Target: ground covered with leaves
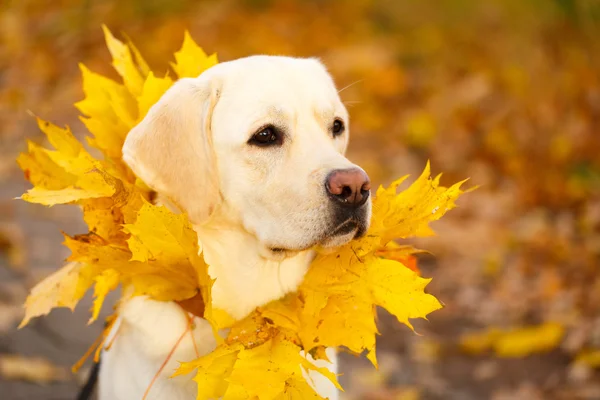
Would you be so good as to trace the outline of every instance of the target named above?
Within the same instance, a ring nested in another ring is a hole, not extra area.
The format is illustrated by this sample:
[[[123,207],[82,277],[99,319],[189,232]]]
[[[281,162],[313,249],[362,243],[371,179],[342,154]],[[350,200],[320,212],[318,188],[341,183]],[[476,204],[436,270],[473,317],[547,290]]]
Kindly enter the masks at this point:
[[[380,313],[379,372],[349,355],[342,360],[347,399],[599,399],[600,391],[600,277],[598,269],[600,241],[600,44],[597,40],[600,11],[595,1],[455,1],[387,2],[255,1],[189,2],[185,1],[79,2],[65,0],[41,8],[37,2],[12,2],[0,10],[2,22],[0,57],[0,127],[0,391],[13,399],[72,399],[78,380],[67,371],[103,329],[99,324],[86,329],[90,299],[73,313],[56,312],[19,332],[16,327],[23,316],[22,304],[30,287],[61,265],[70,252],[61,247],[61,228],[71,235],[85,232],[80,216],[61,206],[48,209],[12,201],[28,188],[14,161],[28,139],[45,144],[29,111],[58,123],[69,123],[79,138],[86,132],[71,104],[83,98],[78,61],[95,71],[115,78],[100,26],[105,22],[115,33],[122,31],[132,38],[154,71],[167,71],[170,54],[180,47],[184,26],[208,52],[218,52],[220,61],[258,53],[322,57],[340,88],[351,85],[341,93],[352,117],[350,157],[365,168],[376,183],[389,184],[392,179],[410,172],[416,178],[429,158],[434,173],[444,171],[442,183],[449,184],[468,176],[481,188],[459,201],[460,208],[433,225],[440,236],[412,243],[433,253],[419,258],[422,276],[434,278],[427,290],[445,303],[445,308],[432,314],[429,321],[414,324],[419,336]]]

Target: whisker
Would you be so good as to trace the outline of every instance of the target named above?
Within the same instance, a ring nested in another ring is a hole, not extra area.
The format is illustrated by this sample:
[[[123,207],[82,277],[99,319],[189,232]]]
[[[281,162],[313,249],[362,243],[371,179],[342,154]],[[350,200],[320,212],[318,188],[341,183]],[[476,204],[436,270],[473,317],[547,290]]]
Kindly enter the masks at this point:
[[[363,103],[362,101],[342,101],[342,102],[346,107],[350,108],[355,106],[356,105]]]
[[[361,80],[358,80],[344,87],[338,91],[338,94],[345,90],[346,89],[354,85],[363,81],[363,79],[359,79]]]

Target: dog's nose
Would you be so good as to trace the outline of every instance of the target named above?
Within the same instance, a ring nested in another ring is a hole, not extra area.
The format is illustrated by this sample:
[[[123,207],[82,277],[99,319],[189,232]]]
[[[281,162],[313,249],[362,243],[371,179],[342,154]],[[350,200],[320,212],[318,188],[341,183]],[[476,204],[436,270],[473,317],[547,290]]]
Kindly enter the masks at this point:
[[[352,208],[357,208],[366,203],[370,193],[370,181],[368,175],[362,170],[358,168],[350,168],[352,169],[334,170],[327,176],[325,185],[330,197],[344,206]]]

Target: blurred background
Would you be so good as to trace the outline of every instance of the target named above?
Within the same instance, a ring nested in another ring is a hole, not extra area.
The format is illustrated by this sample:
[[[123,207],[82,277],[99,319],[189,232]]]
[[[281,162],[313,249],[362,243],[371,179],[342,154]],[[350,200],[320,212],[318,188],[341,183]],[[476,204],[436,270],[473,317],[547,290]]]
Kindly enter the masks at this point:
[[[325,62],[340,88],[350,85],[341,94],[352,116],[350,158],[366,169],[375,183],[387,184],[400,175],[420,173],[429,158],[434,173],[445,172],[441,182],[449,184],[467,177],[481,188],[459,200],[459,207],[434,225],[439,235],[415,243],[433,253],[419,258],[421,275],[434,278],[428,289],[447,305],[416,325],[418,336],[380,312],[379,371],[352,355],[342,356],[344,398],[376,400],[600,399],[600,2],[595,0],[399,0],[377,1],[270,0],[214,1],[158,0],[37,0],[0,0],[0,399],[73,399],[87,371],[74,376],[68,370],[100,333],[101,323],[87,327],[89,297],[73,313],[60,309],[18,331],[24,299],[31,286],[60,266],[68,253],[59,230],[72,234],[85,232],[79,213],[71,207],[46,208],[13,200],[29,187],[14,160],[28,140],[45,141],[27,110],[58,124],[69,124],[80,138],[87,135],[72,104],[83,98],[78,62],[116,80],[101,28],[103,22],[118,36],[130,36],[155,72],[166,72],[173,52],[180,48],[185,28],[208,53],[217,52],[221,62],[252,54],[318,56]]]

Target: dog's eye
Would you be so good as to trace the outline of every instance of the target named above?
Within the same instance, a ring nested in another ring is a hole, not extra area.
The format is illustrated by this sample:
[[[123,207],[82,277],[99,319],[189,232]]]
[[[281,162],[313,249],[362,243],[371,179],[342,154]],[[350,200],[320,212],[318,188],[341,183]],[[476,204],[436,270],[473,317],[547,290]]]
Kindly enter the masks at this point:
[[[332,129],[333,136],[336,137],[340,135],[344,132],[345,128],[343,123],[341,120],[337,119],[336,119],[333,124]]]
[[[280,145],[282,142],[282,136],[280,132],[276,128],[272,126],[267,127],[263,128],[258,132],[252,136],[248,142],[249,144],[264,147],[274,145]]]

